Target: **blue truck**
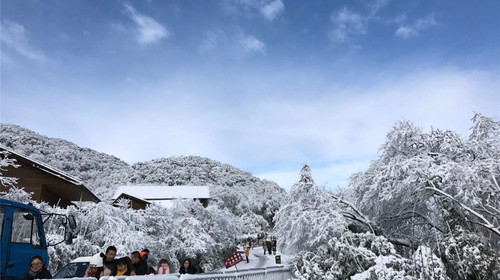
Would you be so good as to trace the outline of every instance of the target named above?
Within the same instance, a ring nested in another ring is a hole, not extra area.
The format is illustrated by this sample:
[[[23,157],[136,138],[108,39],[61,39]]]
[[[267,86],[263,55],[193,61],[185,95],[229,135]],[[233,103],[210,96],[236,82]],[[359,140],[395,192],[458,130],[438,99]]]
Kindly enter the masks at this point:
[[[32,257],[37,255],[42,257],[45,264],[48,266],[49,260],[47,249],[47,242],[43,225],[44,221],[41,215],[48,216],[45,221],[53,216],[61,216],[65,227],[64,240],[69,245],[73,238],[71,230],[76,229],[76,223],[74,217],[57,214],[43,213],[35,207],[6,199],[0,199],[0,226],[1,244],[0,259],[1,265],[0,280],[8,279],[13,280],[18,279],[22,279],[27,272],[29,267],[29,261]]]

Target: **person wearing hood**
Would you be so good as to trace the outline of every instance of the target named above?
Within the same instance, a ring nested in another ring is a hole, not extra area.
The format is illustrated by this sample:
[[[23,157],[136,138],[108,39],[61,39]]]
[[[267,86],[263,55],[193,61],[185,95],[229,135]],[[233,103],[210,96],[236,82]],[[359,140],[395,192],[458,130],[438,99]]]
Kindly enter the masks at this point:
[[[89,277],[93,277],[98,279],[104,275],[103,270],[104,272],[103,259],[100,253],[96,253],[98,254],[93,255],[90,261],[89,266],[86,271],[84,276],[85,278]]]
[[[32,257],[29,263],[30,264],[29,269],[25,276],[24,275],[23,280],[45,279],[51,279],[52,277],[51,273],[49,272],[45,266],[45,265],[41,256],[36,256]]]

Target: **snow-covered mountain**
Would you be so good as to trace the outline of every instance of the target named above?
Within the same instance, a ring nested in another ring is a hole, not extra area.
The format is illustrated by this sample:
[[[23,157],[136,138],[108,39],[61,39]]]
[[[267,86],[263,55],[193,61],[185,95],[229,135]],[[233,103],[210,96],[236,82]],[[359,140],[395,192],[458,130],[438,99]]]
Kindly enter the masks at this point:
[[[286,192],[274,182],[259,179],[251,174],[230,165],[221,163],[210,159],[196,156],[186,156],[156,159],[146,162],[135,163],[131,166],[117,157],[78,146],[66,140],[48,137],[16,125],[6,124],[0,124],[0,143],[9,148],[32,158],[50,165],[82,180],[89,189],[102,199],[107,199],[111,197],[119,185],[210,185],[213,201],[223,208],[227,208],[239,216],[246,214],[250,211],[263,217],[269,224],[283,199]]]
[[[80,147],[68,141],[57,138],[50,138],[19,126],[7,124],[0,124],[0,144],[25,155],[35,160],[40,161],[78,178],[84,182],[86,186],[96,194],[99,198],[107,198],[111,196],[113,191],[113,186],[117,184],[125,184],[128,176],[122,176],[133,172],[130,165],[116,157],[89,149]]]

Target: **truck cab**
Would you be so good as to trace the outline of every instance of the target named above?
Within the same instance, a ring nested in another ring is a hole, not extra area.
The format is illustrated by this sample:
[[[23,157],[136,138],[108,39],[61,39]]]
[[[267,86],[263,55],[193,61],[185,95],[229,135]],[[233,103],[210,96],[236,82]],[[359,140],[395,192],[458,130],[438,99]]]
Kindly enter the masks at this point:
[[[1,240],[0,263],[1,267],[0,276],[1,279],[22,279],[24,275],[28,272],[30,259],[34,256],[41,256],[47,268],[49,261],[47,247],[41,214],[39,210],[32,206],[4,199],[0,199],[0,231]]]

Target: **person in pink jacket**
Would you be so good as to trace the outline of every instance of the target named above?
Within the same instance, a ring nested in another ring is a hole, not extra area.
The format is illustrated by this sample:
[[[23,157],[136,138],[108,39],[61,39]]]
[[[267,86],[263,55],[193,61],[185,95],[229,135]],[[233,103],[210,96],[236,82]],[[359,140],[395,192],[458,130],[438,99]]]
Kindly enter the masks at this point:
[[[157,274],[170,274],[169,264],[167,260],[165,259],[161,259],[159,263],[159,268],[158,266]]]

